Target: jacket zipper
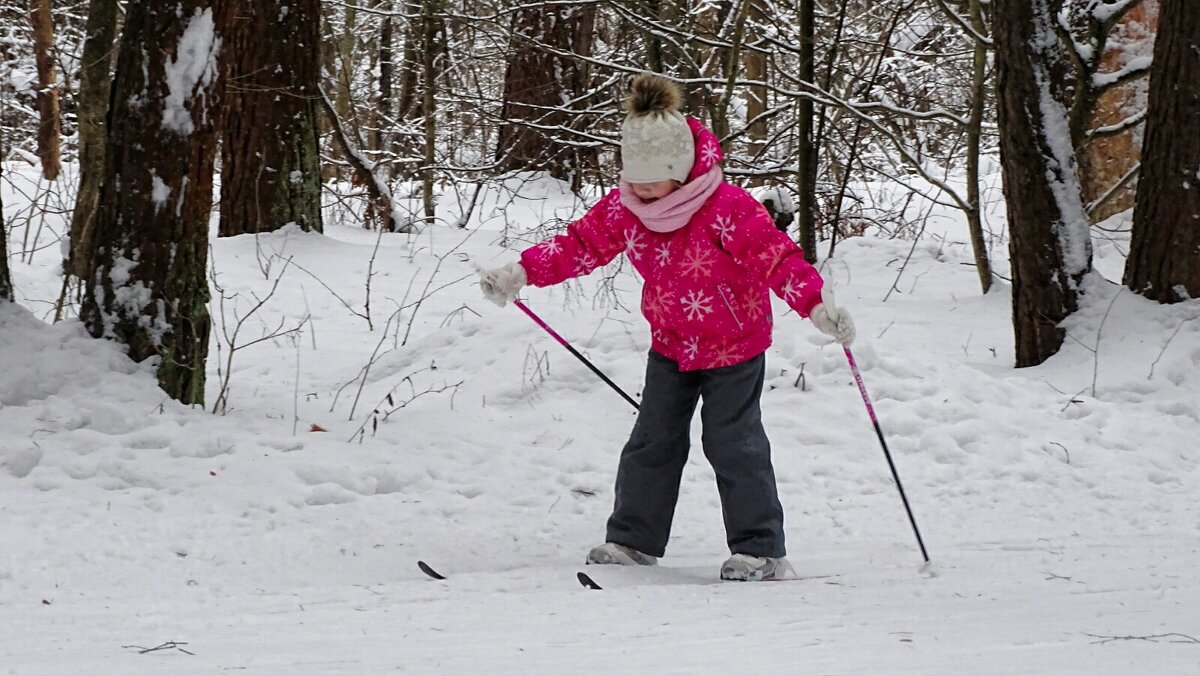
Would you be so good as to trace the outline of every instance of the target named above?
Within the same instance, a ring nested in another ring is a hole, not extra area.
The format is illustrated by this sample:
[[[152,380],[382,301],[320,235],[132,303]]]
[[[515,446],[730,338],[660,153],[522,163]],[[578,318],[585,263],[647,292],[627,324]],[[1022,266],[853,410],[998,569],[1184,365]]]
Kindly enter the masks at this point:
[[[743,324],[733,307],[730,301],[729,296],[733,294],[728,290],[728,285],[724,284],[719,284],[717,289],[728,310],[738,326],[739,330],[744,330]]]

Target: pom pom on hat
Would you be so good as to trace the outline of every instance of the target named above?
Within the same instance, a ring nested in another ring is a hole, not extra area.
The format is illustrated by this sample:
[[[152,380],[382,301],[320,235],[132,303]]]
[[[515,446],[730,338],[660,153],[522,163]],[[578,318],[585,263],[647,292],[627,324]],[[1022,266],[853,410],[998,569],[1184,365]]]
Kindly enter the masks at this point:
[[[620,178],[631,183],[648,183],[672,179],[684,184],[687,180],[695,160],[695,146],[691,129],[686,119],[679,110],[682,100],[682,94],[677,84],[666,78],[652,73],[643,73],[634,78],[626,104],[627,116],[622,126],[621,156],[623,167]]]
[[[660,113],[679,110],[682,102],[682,93],[677,84],[662,76],[647,72],[636,76],[631,83],[630,94],[625,103],[626,112],[632,115],[642,116],[653,113]]]

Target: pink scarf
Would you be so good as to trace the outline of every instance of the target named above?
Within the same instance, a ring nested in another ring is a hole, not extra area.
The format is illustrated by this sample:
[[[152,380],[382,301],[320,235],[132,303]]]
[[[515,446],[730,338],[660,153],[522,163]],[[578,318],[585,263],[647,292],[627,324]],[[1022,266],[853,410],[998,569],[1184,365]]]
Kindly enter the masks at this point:
[[[649,230],[660,233],[669,233],[684,227],[723,182],[723,172],[719,166],[715,166],[707,172],[693,179],[665,197],[650,202],[644,201],[637,197],[630,185],[623,180],[620,184],[620,196],[622,202]]]

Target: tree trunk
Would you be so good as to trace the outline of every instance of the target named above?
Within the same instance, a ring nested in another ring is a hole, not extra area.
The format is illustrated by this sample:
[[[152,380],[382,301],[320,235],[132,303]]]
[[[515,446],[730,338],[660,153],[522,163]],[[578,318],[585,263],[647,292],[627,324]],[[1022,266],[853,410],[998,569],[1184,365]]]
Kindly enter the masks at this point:
[[[652,72],[665,73],[664,45],[662,39],[655,31],[643,29],[640,32],[645,46],[646,56],[646,69]],[[632,4],[634,9],[642,16],[664,24],[662,13],[662,0],[640,0]]]
[[[354,72],[354,55],[356,38],[358,7],[358,0],[345,0],[343,5],[344,15],[344,23],[343,32],[337,42],[337,83],[335,103],[339,118],[345,123],[351,124],[356,131],[359,127],[352,98],[352,80]]]
[[[547,171],[556,178],[578,182],[581,170],[595,164],[595,152],[580,152],[556,140],[562,135],[555,128],[570,128],[576,122],[569,103],[584,94],[590,75],[586,65],[573,58],[560,56],[543,48],[543,44],[560,51],[589,56],[592,50],[596,5],[547,4],[530,6],[516,12],[513,19],[513,45],[504,80],[503,122],[499,132],[497,155],[499,168],[504,171]]]
[[[966,150],[967,200],[969,207],[966,213],[977,272],[983,293],[988,294],[993,282],[991,264],[983,231],[980,192],[980,160],[986,99],[988,47],[982,40],[974,40],[971,98]],[[980,36],[986,35],[987,30],[984,18],[982,0],[970,0],[969,7],[971,25]]]
[[[425,0],[423,10],[423,65],[422,70],[423,90],[423,106],[425,140],[423,153],[422,188],[424,215],[427,224],[431,225],[435,222],[436,208],[434,197],[434,164],[436,160],[437,104],[436,53],[434,47],[438,41],[438,35],[441,24],[436,15],[440,10],[441,0]]]
[[[324,82],[333,83],[333,87],[327,91],[336,92],[336,86],[339,76],[338,38],[333,23],[334,10],[329,4],[323,3],[321,16],[322,20],[321,29],[320,57]],[[330,162],[322,164],[322,176],[323,182],[342,180],[342,173],[338,164]],[[327,116],[321,116],[320,137],[325,138],[332,130],[332,126],[329,122]]]
[[[224,117],[219,235],[224,236],[275,231],[293,222],[305,231],[322,231],[318,107],[320,67],[320,0],[262,0],[243,4],[235,20],[234,33],[227,45],[231,67]]]
[[[1137,182],[1128,179],[1121,188],[1122,180],[1138,165],[1144,133],[1144,125],[1131,125],[1116,133],[1097,134],[1085,140],[1081,161],[1081,179],[1085,201],[1089,204],[1093,222],[1099,222],[1134,207]],[[1158,29],[1159,8],[1157,0],[1140,0],[1117,24],[1099,61],[1099,71],[1106,73],[1116,72],[1128,66],[1135,60],[1150,56]],[[1150,79],[1146,76],[1113,87],[1101,93],[1087,114],[1086,126],[1091,130],[1112,126],[1122,127],[1122,123],[1145,112]]]
[[[114,43],[116,38],[119,12],[117,0],[91,0],[85,31],[86,35],[81,60],[80,80],[77,107],[80,176],[78,190],[70,228],[70,247],[66,271],[80,279],[89,279],[93,266],[93,238],[94,224],[105,167],[106,118],[109,104]]]
[[[753,121],[766,112],[768,91],[766,84],[767,74],[767,58],[763,52],[756,50],[745,50],[743,58],[745,76],[748,80],[764,83],[746,86],[745,96],[748,144],[747,151],[751,161],[751,169],[758,165],[765,149],[768,130],[766,120]],[[753,32],[767,24],[768,18],[765,0],[749,0],[749,20]],[[762,186],[765,181],[760,177],[752,176],[746,184],[750,186]]]
[[[378,9],[387,13],[382,20],[379,42],[379,99],[377,107],[377,120],[373,134],[373,149],[382,154],[389,150],[387,141],[388,135],[383,131],[394,124],[393,117],[394,89],[393,85],[395,77],[394,50],[395,30],[394,32],[393,3],[389,0],[378,4]]]
[[[1092,268],[1088,218],[1084,210],[1068,126],[1067,112],[1055,83],[1062,83],[1063,59],[1053,30],[1054,18],[1046,0],[995,0],[994,36],[996,53],[999,125],[1004,194],[1007,202],[1013,275],[1013,314],[1017,367],[1038,365],[1060,349],[1066,333],[1058,324],[1078,308],[1080,279]]]
[[[1170,303],[1200,298],[1200,144],[1196,141],[1200,136],[1200,14],[1190,0],[1163,0],[1161,20],[1154,49],[1149,98],[1149,112],[1143,144],[1141,173],[1134,211],[1132,236],[1124,282],[1132,290],[1154,300]]]
[[[404,32],[404,47],[398,78],[400,85],[397,106],[397,117],[401,120],[411,120],[419,114],[420,107],[416,105],[417,91],[419,87],[419,78],[421,59],[419,50],[423,34],[421,22],[423,4],[417,0],[404,0],[402,4],[406,21]]]
[[[60,148],[61,126],[60,105],[54,51],[54,29],[50,0],[30,0],[30,20],[33,28],[34,50],[38,76],[37,106],[40,120],[37,137],[38,155],[41,161],[44,179],[54,181],[61,171]]]
[[[708,65],[707,76],[723,83],[725,89],[708,97],[708,109],[711,120],[711,130],[721,142],[723,150],[728,153],[731,128],[729,117],[737,75],[740,68],[741,46],[746,34],[746,22],[749,12],[747,6],[749,0],[723,0],[716,3],[711,3],[699,12],[698,22],[706,39],[730,43],[729,47],[703,48],[707,53],[704,59]]]
[[[129,2],[113,85],[112,104],[109,115],[106,171],[95,228],[96,266],[88,280],[80,315],[93,336],[112,338],[124,344],[135,361],[158,358],[157,380],[168,395],[188,404],[202,404],[210,324],[208,310],[207,257],[217,119],[224,86],[231,23],[237,0],[177,0],[171,3],[143,0]]]
[[[814,103],[810,98],[802,97],[797,101],[798,117],[798,210],[799,244],[803,251],[805,259],[810,263],[815,263],[817,258],[817,241],[816,218],[818,208],[816,187],[817,179],[819,146],[815,138],[815,126]],[[800,55],[800,80],[811,83],[815,82],[815,0],[801,0],[799,9]]]
[[[13,300],[13,294],[7,252],[7,228],[3,214],[3,201],[0,197],[0,303]],[[2,165],[0,165],[0,174],[2,174]]]

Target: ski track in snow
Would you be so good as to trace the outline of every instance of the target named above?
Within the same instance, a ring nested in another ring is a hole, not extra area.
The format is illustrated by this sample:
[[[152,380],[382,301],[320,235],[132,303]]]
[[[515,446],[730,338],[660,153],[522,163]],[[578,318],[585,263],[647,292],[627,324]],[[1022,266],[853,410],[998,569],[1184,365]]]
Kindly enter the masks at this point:
[[[229,415],[215,416],[163,399],[149,366],[130,364],[112,344],[89,339],[75,320],[49,327],[21,308],[0,311],[0,673],[375,673],[577,673],[719,673],[748,667],[794,673],[1188,673],[1200,662],[1200,594],[1200,472],[1200,302],[1159,307],[1094,276],[1063,351],[1038,369],[1013,370],[1008,287],[981,298],[964,237],[919,244],[893,295],[883,302],[911,243],[856,239],[842,242],[825,273],[860,326],[855,352],[935,567],[928,575],[843,354],[779,302],[763,403],[787,520],[790,558],[801,575],[830,577],[775,584],[711,584],[726,553],[713,474],[701,454],[698,420],[667,557],[657,572],[588,568],[604,591],[585,591],[574,578],[588,548],[602,540],[619,450],[634,420],[631,408],[514,308],[494,308],[479,297],[472,270],[513,261],[495,231],[481,230],[443,263],[433,287],[465,277],[423,303],[404,346],[409,314],[392,323],[350,421],[356,376],[384,334],[388,314],[419,288],[465,232],[437,228],[418,236],[385,235],[375,264],[373,332],[309,275],[293,268],[250,332],[313,317],[298,341],[272,340],[235,354]],[[637,309],[639,283],[624,265],[611,292],[600,292],[601,274],[557,288],[528,290],[529,305],[627,391],[638,397],[649,336]],[[228,323],[271,287],[256,263],[256,249],[291,257],[360,309],[374,234],[331,225],[327,237],[291,231],[215,241],[214,255],[223,288],[243,295],[226,309]],[[29,265],[13,261],[20,299],[40,315],[60,284],[49,253]],[[390,417],[350,443],[348,439],[381,403]],[[416,570],[419,557],[450,578],[437,583]],[[210,354],[209,401],[218,387],[216,349]],[[1117,267],[1101,243],[1097,268]],[[184,647],[138,654],[173,640]]]

